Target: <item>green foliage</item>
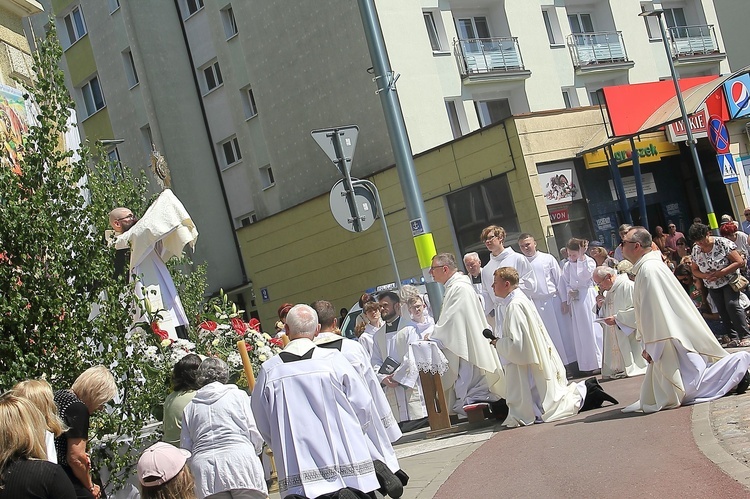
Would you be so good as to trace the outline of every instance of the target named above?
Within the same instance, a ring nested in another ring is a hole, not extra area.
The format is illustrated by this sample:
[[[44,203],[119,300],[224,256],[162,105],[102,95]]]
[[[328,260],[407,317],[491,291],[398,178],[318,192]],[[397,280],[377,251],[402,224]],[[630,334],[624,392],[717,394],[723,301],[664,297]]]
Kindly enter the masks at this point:
[[[115,174],[102,151],[84,147],[79,151],[80,159],[59,147],[73,105],[58,66],[62,52],[53,29],[45,40],[38,41],[34,67],[38,79],[28,91],[37,108],[36,125],[31,126],[25,142],[20,176],[7,168],[0,168],[0,333],[0,390],[6,390],[22,379],[46,377],[55,389],[67,388],[84,369],[100,363],[110,367],[118,383],[119,394],[108,410],[97,413],[91,425],[92,468],[114,470],[107,487],[110,494],[132,471],[138,456],[125,451],[128,447],[110,444],[115,438],[130,437],[132,450],[141,449],[142,429],[151,420],[152,409],[160,404],[169,390],[167,372],[152,369],[141,353],[146,347],[159,344],[159,339],[149,331],[131,331],[130,297],[134,288],[122,278],[114,278],[114,251],[106,246],[103,235],[108,226],[108,212],[115,206],[127,206],[137,213],[143,213],[148,205],[147,180],[144,174],[132,176],[126,167]],[[194,273],[176,278],[190,317],[195,320],[201,308],[206,284],[205,269],[203,265]],[[190,268],[189,259],[176,263],[182,268]]]

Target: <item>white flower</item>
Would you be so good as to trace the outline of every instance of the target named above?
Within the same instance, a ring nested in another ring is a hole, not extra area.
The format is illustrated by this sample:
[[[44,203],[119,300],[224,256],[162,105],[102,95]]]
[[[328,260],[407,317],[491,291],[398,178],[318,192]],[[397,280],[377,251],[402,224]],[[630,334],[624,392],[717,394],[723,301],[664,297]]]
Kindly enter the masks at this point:
[[[267,356],[263,354],[260,354],[259,357],[258,357],[261,362],[263,362],[267,360]]]
[[[231,352],[227,357],[226,361],[228,365],[229,365],[234,368],[240,368],[242,365],[242,360],[240,354],[237,352]]]
[[[221,343],[220,342],[219,338],[214,339],[212,342],[211,342],[213,346],[217,346]]]
[[[265,343],[262,341],[256,341],[256,346],[260,348],[265,346]]]
[[[161,341],[161,346],[163,347],[167,347],[171,345],[172,343],[172,341],[168,338]]]

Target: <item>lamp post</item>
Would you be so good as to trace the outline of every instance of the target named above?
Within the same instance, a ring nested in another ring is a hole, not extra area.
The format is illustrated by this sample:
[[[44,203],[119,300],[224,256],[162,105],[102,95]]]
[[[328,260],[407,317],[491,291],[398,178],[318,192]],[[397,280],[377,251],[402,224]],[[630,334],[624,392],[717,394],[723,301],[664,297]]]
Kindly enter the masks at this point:
[[[642,12],[639,16],[644,17],[656,17],[658,22],[661,35],[674,85],[683,123],[686,131],[687,141],[691,154],[699,184],[702,198],[707,212],[708,224],[715,236],[719,234],[717,221],[708,191],[696,147],[696,141],[692,132],[682,94],[679,85],[675,67],[674,66],[666,32],[663,22],[663,17],[664,11],[660,9]]]

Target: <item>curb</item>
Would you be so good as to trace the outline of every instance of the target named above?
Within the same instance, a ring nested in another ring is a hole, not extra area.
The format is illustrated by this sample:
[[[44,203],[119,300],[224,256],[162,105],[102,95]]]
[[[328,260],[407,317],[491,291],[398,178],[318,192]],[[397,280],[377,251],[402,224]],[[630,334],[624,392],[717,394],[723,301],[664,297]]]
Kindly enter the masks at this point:
[[[714,434],[710,419],[710,409],[712,402],[693,405],[691,417],[693,438],[699,449],[704,455],[718,466],[722,471],[750,490],[750,468],[741,463],[731,454],[724,449],[719,441]]]

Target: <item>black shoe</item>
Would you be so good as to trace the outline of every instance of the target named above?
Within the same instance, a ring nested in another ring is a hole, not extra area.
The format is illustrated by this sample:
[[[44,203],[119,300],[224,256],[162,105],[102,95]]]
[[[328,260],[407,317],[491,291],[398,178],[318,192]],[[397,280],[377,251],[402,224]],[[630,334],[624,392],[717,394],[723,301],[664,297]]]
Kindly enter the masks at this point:
[[[388,467],[386,464],[379,460],[373,460],[376,476],[381,487],[377,490],[383,495],[387,495],[395,499],[400,498],[403,494],[403,484],[400,478],[395,475]]]
[[[738,395],[744,394],[750,386],[750,372],[746,372],[744,376],[740,382],[738,384],[734,392]]]
[[[585,380],[585,385],[587,390],[585,399],[579,412],[600,408],[604,402],[611,402],[614,406],[619,403],[615,398],[605,392],[601,387],[595,377]]]
[[[509,413],[509,409],[504,398],[489,404],[492,415],[495,419],[502,422],[506,419]]]
[[[408,484],[410,478],[408,474],[406,474],[401,468],[394,473],[395,475],[401,482],[404,487]]]

